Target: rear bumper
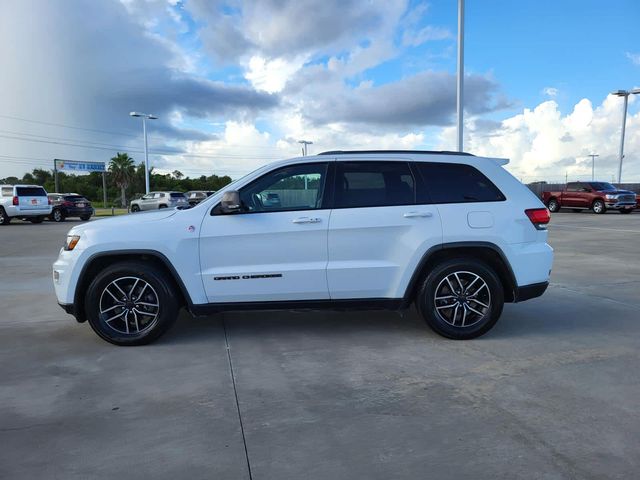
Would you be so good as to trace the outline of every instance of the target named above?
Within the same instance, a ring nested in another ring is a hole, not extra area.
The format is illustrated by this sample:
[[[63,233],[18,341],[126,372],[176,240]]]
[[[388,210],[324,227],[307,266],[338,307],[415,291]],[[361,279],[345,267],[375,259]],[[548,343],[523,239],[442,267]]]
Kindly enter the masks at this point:
[[[43,206],[42,208],[24,209],[20,207],[12,206],[6,206],[5,210],[8,216],[17,218],[26,217],[47,216],[51,214],[52,208],[51,206]]]
[[[61,210],[63,211],[63,212],[66,217],[84,216],[89,215],[93,215],[95,210],[91,207],[73,208],[68,207]]]
[[[520,302],[539,297],[545,292],[548,287],[549,283],[548,281],[517,287],[515,294],[515,302]]]

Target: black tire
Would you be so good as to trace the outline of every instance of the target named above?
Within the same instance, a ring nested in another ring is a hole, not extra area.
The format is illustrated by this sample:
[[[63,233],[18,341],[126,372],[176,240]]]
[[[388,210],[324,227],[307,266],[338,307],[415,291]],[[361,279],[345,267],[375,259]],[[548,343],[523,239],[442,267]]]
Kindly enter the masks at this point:
[[[622,214],[630,214],[632,211],[632,209],[621,209],[618,211]]]
[[[37,217],[33,217],[29,218],[29,221],[34,224],[39,224],[43,222],[45,218],[46,217],[39,216]]]
[[[418,310],[427,323],[436,333],[447,338],[458,340],[472,339],[487,333],[495,324],[501,315],[504,304],[504,292],[503,287],[498,277],[492,268],[480,261],[469,258],[457,258],[444,261],[433,268],[423,281],[416,298]],[[471,280],[476,276],[485,284],[477,291],[469,290],[473,295],[451,292],[453,297],[462,298],[463,311],[457,310],[457,299],[435,300],[436,293],[446,297],[446,291],[450,289],[447,283],[447,277],[456,275],[460,278],[460,282],[452,284],[455,289],[459,284],[464,288],[470,287],[474,290],[478,284],[478,280]],[[453,302],[452,308],[445,307],[449,302]],[[469,307],[482,315],[468,311]],[[484,306],[480,306],[480,300]]]
[[[58,222],[64,222],[66,218],[64,214],[61,210],[56,208],[57,209],[54,209],[50,217],[49,217],[51,221]]]
[[[572,209],[572,212],[577,213],[581,213],[582,209]]]
[[[132,346],[148,344],[156,340],[168,330],[176,320],[180,306],[176,297],[173,279],[163,271],[153,266],[134,261],[118,263],[110,266],[99,272],[89,286],[85,295],[85,310],[89,323],[94,331],[103,339],[113,344],[123,346]],[[122,291],[121,293],[113,284],[115,280]],[[157,309],[147,306],[157,302]],[[135,297],[140,293],[144,302]],[[116,293],[117,301],[109,292]],[[109,317],[113,311],[116,319]],[[123,291],[128,297],[121,297]],[[101,309],[110,311],[101,313]],[[146,315],[143,311],[151,312]],[[135,279],[139,282],[134,285]]]
[[[159,204],[159,209],[168,208],[167,205],[161,204],[160,206]]]
[[[84,215],[79,218],[83,221],[88,221],[91,217],[91,215]]]
[[[131,208],[131,212],[138,212],[140,211],[140,207],[137,205],[132,205]]]
[[[558,212],[560,209],[560,205],[558,201],[554,198],[553,198],[548,201],[548,202],[547,206],[550,212],[553,213]]]
[[[0,207],[0,226],[8,225],[11,221],[11,217],[8,216],[5,211],[3,207]]]
[[[599,214],[604,214],[606,211],[606,207],[603,201],[599,199],[597,199],[593,202],[592,206],[592,209],[594,213]]]

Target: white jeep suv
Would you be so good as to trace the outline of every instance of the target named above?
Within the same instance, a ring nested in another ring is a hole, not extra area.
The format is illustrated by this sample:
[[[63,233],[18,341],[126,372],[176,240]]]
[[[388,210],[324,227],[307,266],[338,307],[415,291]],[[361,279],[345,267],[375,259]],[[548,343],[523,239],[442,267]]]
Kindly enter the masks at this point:
[[[57,301],[80,322],[87,321],[101,338],[118,345],[145,345],[161,336],[174,322],[181,306],[198,316],[228,310],[300,308],[406,308],[414,301],[423,317],[435,332],[452,339],[470,339],[488,332],[498,320],[505,302],[517,302],[540,296],[547,288],[554,251],[546,242],[549,212],[537,197],[502,167],[508,160],[484,158],[462,153],[407,151],[338,151],[277,162],[257,170],[187,210],[163,210],[101,220],[73,227],[52,269]]]

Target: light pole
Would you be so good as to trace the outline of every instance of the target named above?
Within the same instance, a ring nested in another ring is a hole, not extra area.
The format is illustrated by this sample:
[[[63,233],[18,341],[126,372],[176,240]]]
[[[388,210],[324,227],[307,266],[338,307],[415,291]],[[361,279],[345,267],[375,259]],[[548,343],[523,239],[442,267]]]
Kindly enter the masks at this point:
[[[591,157],[592,161],[592,181],[596,180],[595,179],[595,157],[597,157],[600,155],[596,154],[589,154],[588,157]]]
[[[307,146],[313,144],[313,142],[305,140],[301,140],[297,142],[303,145],[303,156],[307,156]]]
[[[621,139],[619,153],[618,181],[619,185],[621,183],[622,165],[623,160],[624,156],[624,143],[626,123],[626,119],[628,103],[628,99],[629,95],[634,94],[640,94],[640,89],[634,89],[629,91],[623,90],[619,90],[612,92],[612,95],[624,97],[623,112],[622,120]]]
[[[462,153],[463,149],[463,96],[464,74],[464,0],[458,0],[458,41],[457,64],[457,99],[456,103],[457,115],[457,150]]]
[[[148,146],[146,128],[146,119],[153,120],[159,117],[152,115],[139,112],[130,112],[130,116],[135,117],[141,117],[143,126],[144,145],[145,161],[145,193],[148,194],[150,189],[149,184],[149,174],[148,151]]]

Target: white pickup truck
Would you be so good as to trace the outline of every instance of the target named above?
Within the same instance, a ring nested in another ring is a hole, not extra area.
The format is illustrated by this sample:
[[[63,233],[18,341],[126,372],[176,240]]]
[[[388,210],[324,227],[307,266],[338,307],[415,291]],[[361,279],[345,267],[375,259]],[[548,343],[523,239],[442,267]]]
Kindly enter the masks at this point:
[[[0,226],[8,225],[13,218],[18,218],[24,220],[28,220],[34,223],[41,223],[45,218],[51,214],[52,208],[46,192],[44,188],[40,186],[28,185],[0,185]]]

